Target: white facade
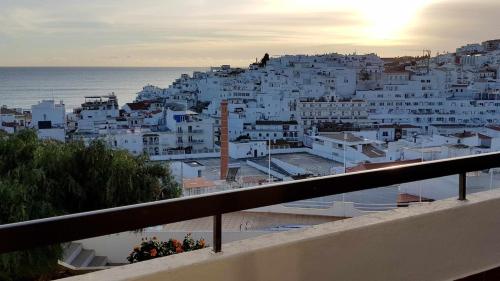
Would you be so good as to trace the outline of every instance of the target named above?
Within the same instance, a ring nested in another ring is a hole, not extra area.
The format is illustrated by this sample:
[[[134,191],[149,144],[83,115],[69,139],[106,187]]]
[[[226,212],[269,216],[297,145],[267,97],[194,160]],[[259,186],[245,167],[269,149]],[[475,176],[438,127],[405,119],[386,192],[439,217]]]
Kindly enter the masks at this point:
[[[113,94],[106,96],[93,96],[85,97],[85,103],[83,103],[81,108],[77,110],[78,119],[77,124],[77,130],[85,132],[97,132],[101,129],[106,130],[116,128],[116,120],[119,116],[119,108],[117,99],[115,95]]]
[[[36,104],[31,106],[32,119],[32,123],[35,128],[40,128],[40,122],[50,122],[46,125],[43,127],[46,128],[48,124],[48,128],[65,128],[66,122],[66,118],[65,105],[61,100],[58,104],[53,100],[44,100]]]
[[[297,106],[297,110],[299,122],[305,127],[316,125],[323,123],[353,123],[362,124],[368,122],[368,114],[366,102],[362,100],[338,100],[331,96],[329,97],[325,97],[318,99],[300,99]]]
[[[4,131],[8,133],[14,133],[19,130],[30,126],[31,122],[31,116],[26,112],[19,108],[8,108],[5,106],[0,106],[0,130]]]
[[[38,129],[37,132],[38,138],[43,139],[57,140],[58,141],[65,142],[66,138],[66,132],[64,128],[49,128],[47,129]]]
[[[169,163],[170,169],[176,180],[180,183],[182,179],[188,179],[199,178],[203,177],[204,172],[206,168],[205,166],[198,162],[193,160],[185,160],[183,161],[173,161]]]
[[[214,149],[214,131],[212,119],[208,118],[204,118],[197,113],[189,110],[181,110],[179,111],[167,109],[166,116],[166,126],[171,133],[174,134],[174,142],[172,143],[172,147],[183,148],[189,150],[194,150],[199,151],[205,149]]]
[[[252,158],[259,157],[264,157],[269,154],[269,149],[266,141],[243,141],[239,142],[229,142],[229,156],[234,159]]]
[[[253,63],[247,68],[236,68],[226,65],[212,68],[208,71],[182,75],[167,88],[146,85],[138,94],[135,102],[125,104],[120,111],[116,95],[86,97],[82,107],[66,115],[63,103],[46,100],[32,106],[32,123],[23,112],[3,110],[0,116],[0,129],[13,132],[29,124],[38,129],[41,138],[90,140],[105,139],[112,148],[128,150],[135,155],[146,154],[158,159],[172,155],[190,155],[216,152],[220,133],[220,104],[223,99],[228,102],[230,154],[233,158],[263,157],[267,152],[266,142],[270,140],[272,145],[290,149],[310,147],[313,154],[342,162],[345,154],[348,165],[364,162],[392,161],[420,156],[425,160],[466,153],[474,153],[500,149],[500,140],[496,128],[500,123],[500,52],[497,39],[480,44],[468,44],[457,49],[457,53],[445,53],[429,59],[409,58],[382,59],[374,54],[359,55],[355,54],[291,55],[272,57],[265,64]],[[349,130],[348,140],[343,140],[343,134],[324,132]],[[67,129],[66,137],[59,129]]]
[[[358,137],[349,132],[344,133],[330,133],[320,136],[316,136],[315,135],[311,153],[325,158],[334,160],[338,162],[344,163],[344,158],[346,167],[356,166],[355,165],[366,161],[371,162],[383,162],[386,158],[386,153],[378,148],[378,142],[374,140],[364,139]]]
[[[120,149],[129,151],[132,155],[141,155],[143,152],[143,134],[145,133],[140,130],[132,129],[128,130],[122,130],[116,131],[106,136],[106,140],[110,146],[116,149]]]

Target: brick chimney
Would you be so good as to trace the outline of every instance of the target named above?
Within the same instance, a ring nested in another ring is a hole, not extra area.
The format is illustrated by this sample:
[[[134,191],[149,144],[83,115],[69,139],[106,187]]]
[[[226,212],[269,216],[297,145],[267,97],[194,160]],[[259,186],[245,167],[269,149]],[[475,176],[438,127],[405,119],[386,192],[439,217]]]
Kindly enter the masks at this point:
[[[220,138],[220,150],[221,154],[220,163],[220,179],[225,180],[227,176],[228,170],[228,163],[229,159],[228,150],[228,111],[227,104],[228,106],[227,100],[223,100],[220,107],[221,115]]]

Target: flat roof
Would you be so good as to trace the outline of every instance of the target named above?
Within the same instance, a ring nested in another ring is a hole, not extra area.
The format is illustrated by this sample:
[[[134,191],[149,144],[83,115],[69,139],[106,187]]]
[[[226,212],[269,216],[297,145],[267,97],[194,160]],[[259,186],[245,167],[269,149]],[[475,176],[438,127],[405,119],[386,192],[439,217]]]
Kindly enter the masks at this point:
[[[203,174],[204,177],[209,180],[220,180],[220,158],[204,158],[202,159],[196,159],[196,161],[205,167]],[[237,177],[256,176],[261,176],[266,177],[268,175],[250,166],[246,163],[246,159],[230,159],[229,166],[233,166],[239,165],[240,167],[238,172]]]
[[[306,153],[294,153],[292,154],[282,154],[272,155],[272,157],[283,161],[296,166],[310,172],[315,175],[327,175],[331,174],[331,167],[342,167],[343,165],[342,163],[331,160],[314,155]]]
[[[361,142],[365,140],[361,138],[356,136],[351,133],[347,132],[346,133],[340,132],[322,132],[320,136],[315,136],[315,138],[326,140],[327,139],[331,139],[340,141],[351,142]]]

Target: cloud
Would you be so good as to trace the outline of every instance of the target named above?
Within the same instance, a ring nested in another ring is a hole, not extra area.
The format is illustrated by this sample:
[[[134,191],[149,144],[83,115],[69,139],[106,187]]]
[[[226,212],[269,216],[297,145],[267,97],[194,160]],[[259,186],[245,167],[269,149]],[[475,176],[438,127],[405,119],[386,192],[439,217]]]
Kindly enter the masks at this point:
[[[452,1],[447,0],[439,2],[428,6],[419,16],[419,21],[413,24],[409,29],[407,37],[409,42],[419,42],[419,45],[436,50],[441,50],[446,49],[452,51],[457,47],[469,43],[480,42],[486,40],[500,37],[500,33],[498,28],[498,20],[500,17],[500,2],[496,1],[466,1],[462,0]]]
[[[226,63],[245,65],[255,57],[267,51],[274,54],[340,52],[377,52],[382,55],[399,55],[426,47],[431,48],[452,50],[459,44],[496,37],[500,6],[496,1],[476,0],[435,0],[417,13],[413,20],[401,27],[397,40],[368,40],[366,31],[377,17],[365,18],[361,16],[367,12],[356,9],[369,3],[364,0],[341,1],[337,0],[246,0],[242,1],[224,0],[168,0],[121,1],[103,0],[44,0],[0,0],[0,65],[41,65],[45,64],[74,65],[153,65],[202,66]],[[380,5],[375,7],[379,10],[389,8]]]

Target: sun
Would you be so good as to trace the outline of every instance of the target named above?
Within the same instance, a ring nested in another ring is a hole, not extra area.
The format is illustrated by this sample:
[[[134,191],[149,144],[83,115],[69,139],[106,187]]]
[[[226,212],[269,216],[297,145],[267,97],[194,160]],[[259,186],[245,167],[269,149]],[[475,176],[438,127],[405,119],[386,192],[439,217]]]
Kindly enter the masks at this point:
[[[361,31],[364,37],[364,39],[370,43],[392,43],[401,39],[402,33],[409,24],[417,20],[416,17],[421,10],[431,1],[429,0],[380,0],[376,1],[368,0],[354,0],[354,7],[360,14],[364,23],[364,26]]]
[[[264,12],[296,14],[310,14],[312,21],[315,17],[322,17],[326,14],[331,14],[331,24],[318,27],[318,29],[326,35],[330,35],[335,34],[334,39],[337,43],[343,40],[354,44],[367,45],[393,45],[404,41],[412,35],[409,33],[410,27],[419,23],[418,17],[423,10],[431,4],[443,0],[331,0],[263,0],[264,5],[258,6],[265,9],[259,11]],[[341,19],[337,21],[337,16]],[[324,38],[320,40],[329,40]]]

